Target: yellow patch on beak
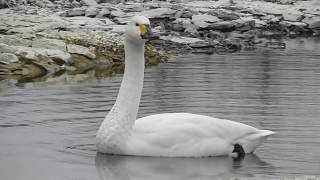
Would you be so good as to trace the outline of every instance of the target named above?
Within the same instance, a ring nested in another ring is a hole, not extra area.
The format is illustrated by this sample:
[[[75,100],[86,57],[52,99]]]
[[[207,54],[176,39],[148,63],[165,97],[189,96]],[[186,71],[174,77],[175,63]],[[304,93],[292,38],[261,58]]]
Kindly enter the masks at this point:
[[[146,33],[147,33],[148,30],[146,26],[147,25],[141,24],[139,25],[140,33],[141,37],[142,36]]]

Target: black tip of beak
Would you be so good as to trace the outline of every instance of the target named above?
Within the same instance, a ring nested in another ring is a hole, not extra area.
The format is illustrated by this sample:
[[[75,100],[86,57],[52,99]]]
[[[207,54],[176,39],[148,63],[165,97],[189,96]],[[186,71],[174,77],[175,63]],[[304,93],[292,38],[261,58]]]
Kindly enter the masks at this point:
[[[151,29],[150,26],[147,31],[144,35],[141,35],[141,38],[144,39],[148,40],[148,41],[152,40],[159,39],[159,36],[154,34]]]

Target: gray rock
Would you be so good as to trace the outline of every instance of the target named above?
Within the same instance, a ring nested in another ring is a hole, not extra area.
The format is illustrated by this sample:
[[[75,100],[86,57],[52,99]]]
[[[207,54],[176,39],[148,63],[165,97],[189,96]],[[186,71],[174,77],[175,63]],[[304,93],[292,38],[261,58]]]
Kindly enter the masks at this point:
[[[219,9],[217,10],[212,10],[208,11],[208,14],[213,15],[225,21],[227,21],[236,20],[240,18],[241,17],[237,14],[233,12],[226,11],[226,10]]]
[[[97,17],[100,18],[106,17],[110,16],[111,13],[109,9],[105,8],[101,9],[102,10],[98,13]]]
[[[35,40],[32,43],[32,47],[35,48],[52,49],[57,50],[66,51],[66,44],[65,42],[61,40],[53,39],[40,38]]]
[[[282,4],[293,4],[297,1],[295,0],[279,0],[279,3]]]
[[[286,21],[294,21],[292,22],[301,21],[303,18],[303,13],[299,11],[292,11],[294,12],[289,11],[284,13],[283,14],[283,19]]]
[[[192,20],[193,24],[194,24],[199,27],[202,28],[207,28],[210,24],[211,23],[217,22],[220,20],[215,16],[214,16],[207,14],[203,14],[199,15],[194,15],[192,16]]]
[[[71,17],[67,19],[71,22],[69,23],[72,24],[76,27],[81,27],[86,26],[84,27],[91,29],[104,28],[106,28],[102,26],[106,25],[100,20],[95,18],[84,17],[85,16],[81,17]]]
[[[0,56],[0,63],[4,64],[8,64],[16,62],[20,61],[19,60],[17,56],[13,54],[9,53],[1,53]]]
[[[194,13],[190,11],[184,11],[182,15],[181,14],[181,18],[187,18],[191,19],[192,17],[195,13]]]
[[[122,17],[126,14],[122,11],[120,10],[115,10],[110,12],[110,16],[115,17]]]
[[[231,21],[224,21],[222,22],[217,22],[209,25],[208,28],[209,29],[213,30],[228,31],[233,31],[235,29],[236,23]]]
[[[94,0],[81,0],[82,3],[88,6],[97,6],[98,5],[96,1]]]
[[[199,36],[199,33],[197,29],[197,26],[193,24],[189,24],[185,26],[185,28],[184,32],[188,33],[195,37]]]
[[[183,31],[191,25],[191,20],[186,18],[180,18],[176,19],[176,20],[171,23],[173,23],[172,26],[173,30],[178,31]]]
[[[68,53],[60,50],[44,49],[38,49],[34,51],[38,52],[36,53],[40,53],[44,55],[45,55],[50,58],[54,61],[59,65],[68,64],[71,58],[71,55]]]
[[[89,50],[89,48],[78,45],[72,44],[68,44],[67,47],[68,52],[71,54],[75,54],[82,55],[91,59],[95,59],[96,57],[96,55],[92,52]]]
[[[288,27],[292,27],[293,26],[301,28],[306,28],[307,26],[307,24],[303,22],[296,22],[286,21],[282,21],[278,24]]]
[[[33,60],[37,59],[37,55],[34,51],[34,49],[30,47],[20,46],[11,46],[16,49],[15,50],[14,54],[18,56],[19,57],[21,57],[27,59],[33,59]]]
[[[178,36],[180,37],[176,36],[160,36],[160,39],[173,42],[175,43],[184,44],[202,43],[207,43],[204,40],[196,38],[184,37]]]
[[[247,31],[253,29],[255,26],[256,28],[256,22],[259,23],[260,28],[261,27],[267,25],[267,23],[265,23],[265,22],[258,19],[254,19],[253,17],[243,17],[245,18],[241,18],[232,22],[236,23],[235,24],[235,28],[238,30],[243,31]]]
[[[188,45],[192,48],[206,48],[211,47],[210,43],[206,41],[196,41],[198,42],[194,42]]]
[[[85,16],[88,17],[96,17],[96,15],[97,15],[99,11],[94,7],[90,7],[86,9],[85,12]]]
[[[171,17],[175,15],[176,12],[177,11],[169,8],[155,8],[157,9],[153,9],[146,11],[140,13],[140,14],[145,16],[149,18],[160,18]]]
[[[177,18],[175,19],[181,18],[184,12],[183,10],[179,10],[181,11],[177,11],[174,17],[175,18]]]
[[[182,24],[172,24],[172,30],[180,32],[183,32],[185,28],[184,28]]]
[[[85,15],[85,9],[81,8],[73,8],[75,9],[71,9],[66,12],[66,16],[68,17],[83,16]]]
[[[306,22],[309,24],[309,28],[314,29],[320,29],[320,17],[316,17],[312,18],[310,21]]]
[[[49,58],[56,62],[60,65],[68,63],[71,57],[70,54],[64,51],[62,51],[58,49],[52,49],[36,48],[20,46],[13,46],[16,50],[14,54],[20,57],[31,60],[39,60],[40,57],[44,57]]]
[[[12,45],[17,46],[15,45],[26,46],[31,46],[32,42],[30,39],[25,39],[20,37],[16,35],[7,35],[3,36],[0,36],[0,42],[8,45]]]
[[[208,36],[212,39],[215,39],[219,41],[223,40],[224,38],[225,40],[225,34],[218,31],[216,31],[210,30],[208,35],[210,35]]]
[[[10,46],[6,44],[0,43],[0,53],[14,53],[16,50]]]

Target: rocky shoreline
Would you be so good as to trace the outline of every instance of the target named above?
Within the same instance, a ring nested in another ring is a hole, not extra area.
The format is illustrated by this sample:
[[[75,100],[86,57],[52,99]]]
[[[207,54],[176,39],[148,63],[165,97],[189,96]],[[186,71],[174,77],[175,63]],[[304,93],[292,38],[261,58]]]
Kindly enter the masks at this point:
[[[189,1],[151,1],[142,3],[134,1],[125,1],[114,3],[97,3],[93,0],[70,1],[50,1],[46,0],[36,1],[22,1],[9,8],[0,9],[0,80],[13,78],[22,81],[30,81],[39,77],[54,76],[66,72],[73,74],[83,73],[92,68],[98,68],[103,69],[101,76],[110,76],[123,70],[123,53],[122,37],[126,23],[131,16],[141,13],[151,19],[153,30],[159,38],[151,41],[146,50],[146,65],[156,65],[167,60],[163,54],[200,53],[233,52],[242,49],[248,49],[260,47],[277,48],[285,48],[285,43],[278,39],[289,37],[293,38],[299,36],[320,36],[320,3],[315,0],[306,1],[286,0],[280,0],[273,2],[246,0]]]

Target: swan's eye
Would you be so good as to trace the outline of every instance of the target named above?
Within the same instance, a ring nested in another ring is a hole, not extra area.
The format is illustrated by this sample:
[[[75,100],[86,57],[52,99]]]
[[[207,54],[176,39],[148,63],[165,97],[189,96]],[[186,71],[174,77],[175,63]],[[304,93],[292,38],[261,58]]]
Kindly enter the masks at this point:
[[[136,22],[136,26],[139,26],[138,22],[137,24]]]

